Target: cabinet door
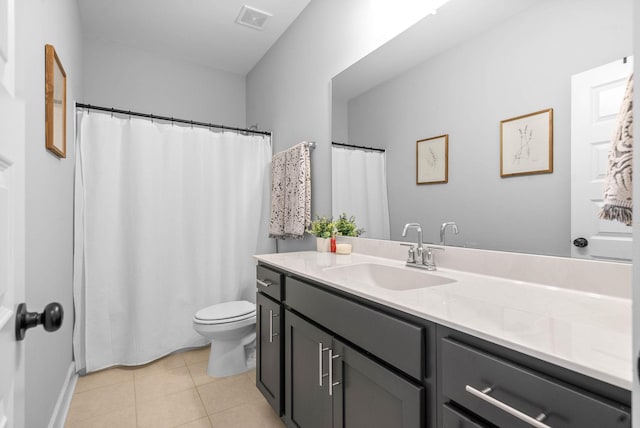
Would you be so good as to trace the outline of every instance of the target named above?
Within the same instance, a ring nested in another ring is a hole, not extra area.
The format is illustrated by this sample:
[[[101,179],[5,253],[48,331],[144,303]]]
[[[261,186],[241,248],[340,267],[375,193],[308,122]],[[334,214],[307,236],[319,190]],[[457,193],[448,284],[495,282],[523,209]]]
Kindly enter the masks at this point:
[[[331,345],[331,336],[286,309],[285,316],[285,391],[286,398],[284,422],[290,427],[317,428],[332,427],[332,404],[328,388],[328,350]]]
[[[334,427],[420,427],[424,426],[424,387],[417,385],[365,356],[342,342],[334,339],[332,348],[328,355],[333,361],[329,364],[333,364],[328,382],[332,390],[334,418]]]
[[[257,293],[256,302],[256,312],[258,339],[256,343],[256,385],[278,416],[282,416],[282,389],[283,361],[281,328],[282,322],[281,305],[261,293]]]

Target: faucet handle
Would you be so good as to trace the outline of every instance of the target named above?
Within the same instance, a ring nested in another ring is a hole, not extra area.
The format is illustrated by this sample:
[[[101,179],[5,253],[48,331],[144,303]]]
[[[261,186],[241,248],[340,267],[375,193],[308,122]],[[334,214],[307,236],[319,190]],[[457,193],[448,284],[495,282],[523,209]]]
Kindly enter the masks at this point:
[[[444,251],[446,247],[441,245],[429,244],[428,243],[424,246],[429,250],[434,250],[432,249]]]
[[[406,262],[409,263],[416,263],[416,255],[415,251],[414,246],[413,244],[408,244],[402,243],[399,245],[410,247],[408,251],[408,257]]]
[[[425,248],[425,253],[423,257],[423,264],[428,271],[436,271],[437,269],[435,262],[435,258],[432,250],[436,249],[444,251],[444,248],[439,246],[432,246],[427,244]]]

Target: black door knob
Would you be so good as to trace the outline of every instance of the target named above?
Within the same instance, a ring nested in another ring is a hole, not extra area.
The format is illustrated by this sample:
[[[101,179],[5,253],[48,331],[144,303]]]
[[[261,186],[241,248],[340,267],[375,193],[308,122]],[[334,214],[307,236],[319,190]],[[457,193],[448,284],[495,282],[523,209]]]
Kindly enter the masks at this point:
[[[579,248],[583,248],[588,246],[588,240],[582,237],[578,237],[580,238],[576,238],[573,242],[573,245]]]
[[[27,311],[26,303],[19,304],[17,309],[15,329],[16,340],[20,341],[24,339],[27,329],[35,327],[41,323],[46,331],[51,332],[58,330],[62,326],[64,312],[62,305],[56,302],[53,302],[46,305],[42,313],[32,312]]]

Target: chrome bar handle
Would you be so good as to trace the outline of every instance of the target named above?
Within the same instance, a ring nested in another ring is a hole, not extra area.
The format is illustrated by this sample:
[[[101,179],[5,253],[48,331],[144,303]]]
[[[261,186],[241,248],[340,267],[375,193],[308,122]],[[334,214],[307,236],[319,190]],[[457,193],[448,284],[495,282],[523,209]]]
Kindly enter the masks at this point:
[[[273,339],[273,311],[271,310],[269,310],[269,342],[272,343]]]
[[[272,282],[268,280],[264,280],[256,279],[256,283],[261,286],[265,287],[269,287],[274,284]]]
[[[323,352],[329,350],[329,348],[327,348],[323,347],[323,343],[319,341],[318,346],[318,371],[319,379],[318,377],[319,385],[319,386],[323,386],[323,378],[327,376],[327,374],[323,374],[323,367],[322,360]]]
[[[279,314],[274,314],[272,310],[269,310],[269,342],[273,344],[273,337],[278,336],[279,334],[273,332],[273,318],[279,316]]]
[[[333,359],[339,358],[341,356],[337,354],[333,356],[333,350],[329,348],[328,352],[329,358],[329,383],[328,387],[329,391],[329,396],[333,396],[333,387],[338,385],[340,384],[339,380],[338,382],[333,382]]]
[[[551,428],[550,426],[542,422],[547,416],[544,412],[534,418],[488,395],[493,391],[490,387],[486,388],[481,391],[469,385],[465,385],[465,390],[480,399],[527,423],[532,426],[539,428]]]

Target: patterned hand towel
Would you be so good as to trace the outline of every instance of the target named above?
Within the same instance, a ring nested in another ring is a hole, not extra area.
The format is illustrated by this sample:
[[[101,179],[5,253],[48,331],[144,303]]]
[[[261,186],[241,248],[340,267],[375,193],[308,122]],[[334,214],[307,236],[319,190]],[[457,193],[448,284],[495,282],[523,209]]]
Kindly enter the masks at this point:
[[[286,152],[281,152],[274,155],[272,159],[272,167],[271,176],[272,180],[271,187],[271,209],[269,229],[269,237],[283,239],[284,235],[285,195],[285,174]]]
[[[271,212],[269,234],[271,238],[283,239],[287,238],[298,239],[303,238],[305,230],[310,226],[311,220],[310,210],[311,194],[310,158],[308,145],[304,142],[273,156],[272,165],[272,187]]]
[[[310,169],[310,157],[308,145],[303,142],[287,150],[286,155],[285,188],[285,204],[284,227],[285,236],[294,239],[302,239],[305,231],[310,224],[310,200],[311,192]]]
[[[633,148],[633,119],[632,115],[633,75],[630,75],[622,104],[617,117],[615,133],[612,139],[608,156],[609,161],[604,194],[604,205],[600,214],[601,219],[614,220],[624,223],[628,226],[632,226],[632,170]]]

